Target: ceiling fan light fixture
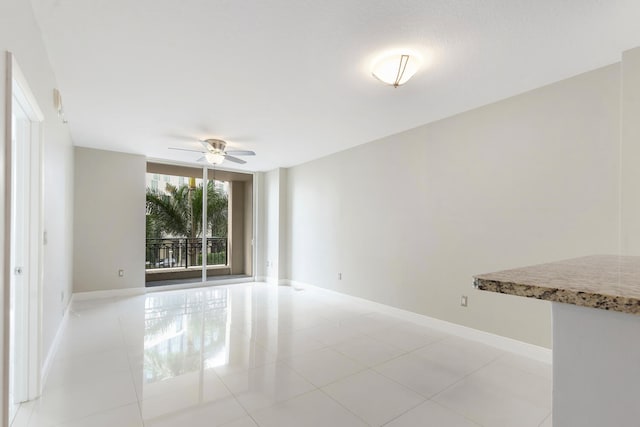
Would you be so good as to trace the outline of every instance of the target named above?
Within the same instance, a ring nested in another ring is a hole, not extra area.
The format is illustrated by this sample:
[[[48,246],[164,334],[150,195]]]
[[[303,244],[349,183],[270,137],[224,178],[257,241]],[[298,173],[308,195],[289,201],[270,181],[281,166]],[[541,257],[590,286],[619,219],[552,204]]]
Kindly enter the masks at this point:
[[[226,142],[223,140],[211,138],[207,139],[200,139],[199,141],[203,148],[199,150],[188,148],[168,147],[172,150],[176,150],[203,153],[203,156],[196,161],[201,162],[207,161],[210,165],[218,165],[226,161],[239,164],[245,164],[246,161],[234,156],[255,156],[256,152],[249,150],[234,150],[226,151]]]
[[[205,155],[206,160],[211,164],[216,165],[222,164],[225,159],[225,155],[220,153],[216,153],[209,152],[205,153]]]
[[[397,87],[404,84],[418,71],[421,61],[417,54],[406,51],[390,53],[379,58],[373,63],[372,70],[372,75],[383,83]]]

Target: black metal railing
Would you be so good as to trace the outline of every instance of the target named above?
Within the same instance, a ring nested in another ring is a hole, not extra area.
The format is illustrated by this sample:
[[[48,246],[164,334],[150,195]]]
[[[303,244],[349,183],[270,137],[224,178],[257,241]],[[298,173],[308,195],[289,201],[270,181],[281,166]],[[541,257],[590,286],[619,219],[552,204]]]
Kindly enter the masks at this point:
[[[146,269],[172,268],[179,267],[187,268],[191,266],[202,266],[202,238],[166,238],[156,239],[148,238],[146,241]],[[227,265],[227,238],[221,237],[207,238],[205,251],[206,255],[207,265]]]

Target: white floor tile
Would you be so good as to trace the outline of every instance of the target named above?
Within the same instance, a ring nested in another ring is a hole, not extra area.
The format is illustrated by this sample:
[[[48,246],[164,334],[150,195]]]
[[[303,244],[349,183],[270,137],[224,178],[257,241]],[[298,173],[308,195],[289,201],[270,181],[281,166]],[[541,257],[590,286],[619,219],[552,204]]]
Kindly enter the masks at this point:
[[[12,427],[22,427],[26,426],[31,427],[55,427],[56,423],[45,415],[41,414],[34,410],[33,410],[28,419],[24,420],[23,418],[18,424],[12,425]]]
[[[224,425],[247,416],[246,412],[237,401],[232,396],[215,402],[192,407],[188,410],[179,411],[156,418],[148,418],[144,420],[144,427],[215,427]]]
[[[283,361],[317,387],[323,386],[367,368],[365,366],[351,359],[332,349],[322,349],[317,351],[283,360]]]
[[[320,314],[323,317],[331,323],[334,324],[337,322],[344,321],[346,320],[362,314],[368,314],[370,310],[359,309],[355,307],[350,307],[347,305],[334,303],[334,304],[324,306]]]
[[[134,297],[75,301],[42,397],[24,405],[14,427],[90,427],[113,426],[179,427],[360,426],[368,425],[417,426],[551,427],[551,367],[486,345],[451,336],[381,313],[344,295],[259,284],[238,285],[152,293]]]
[[[110,377],[114,374],[121,373],[128,373],[130,369],[125,348],[116,348],[116,349],[93,353],[89,353],[77,355],[69,355],[65,357],[56,357],[46,381],[46,387],[49,388],[67,384],[82,383],[93,383]]]
[[[372,333],[379,330],[385,329],[403,322],[400,319],[383,314],[374,312],[372,313],[361,315],[346,319],[346,320],[339,322],[340,327],[349,328],[365,334]]]
[[[242,320],[232,323],[232,329],[237,332],[241,333],[250,339],[259,342],[264,342],[275,336],[293,333],[295,330],[291,322],[282,320],[277,317],[277,313],[267,316],[259,316],[249,321]]]
[[[552,427],[552,418],[551,414],[542,422],[544,423],[540,424],[540,427]]]
[[[21,403],[15,416],[11,427],[27,427],[29,423],[29,420],[33,411],[35,405],[35,401],[29,401]]]
[[[278,313],[278,322],[289,331],[294,332],[299,330],[322,325],[327,324],[331,322],[321,315],[320,312],[316,312],[313,308],[306,308],[283,312]]]
[[[32,417],[37,413],[37,418],[50,421],[54,424],[76,420],[91,415],[137,402],[137,398],[130,373],[117,374],[105,379],[92,383],[70,384],[48,389],[36,403]]]
[[[252,415],[260,427],[364,427],[368,425],[326,395],[320,391],[314,391],[256,412]]]
[[[143,427],[143,424],[138,405],[137,403],[102,412],[98,414],[67,423],[63,423],[58,427],[112,427],[116,426],[121,427]]]
[[[120,317],[120,325],[122,332],[124,341],[126,346],[139,346],[144,349],[145,329],[145,311],[142,310],[136,313],[129,313]]]
[[[269,406],[315,389],[313,385],[284,363],[280,362],[266,365],[240,373],[222,376],[221,379],[246,410],[250,412]]]
[[[257,340],[259,344],[265,347],[270,353],[275,354],[278,359],[289,358],[296,355],[308,353],[326,347],[325,345],[316,340],[307,337],[302,333],[294,332],[291,333],[271,335],[260,340]]]
[[[224,424],[220,427],[258,427],[258,426],[253,420],[250,416],[246,416],[239,419],[226,424]]]
[[[232,394],[212,370],[198,371],[152,383],[144,384],[140,406],[144,420],[151,419],[182,411],[227,398]]]
[[[498,360],[496,360],[475,372],[467,378],[472,381],[476,381],[487,388],[499,390],[515,398],[521,399],[543,408],[547,409],[547,412],[551,410],[552,402],[552,383],[544,378],[513,367]]]
[[[427,398],[429,398],[442,391],[456,382],[462,379],[464,375],[450,369],[438,362],[415,356],[412,354],[407,354],[391,360],[383,364],[377,366],[373,369],[385,376],[394,380]]]
[[[417,356],[422,357],[428,360],[440,363],[443,367],[458,375],[467,375],[496,359],[505,353],[500,350],[490,346],[456,337],[449,337],[422,348],[412,353]]]
[[[264,365],[273,362],[277,359],[276,354],[272,353],[267,350],[257,342],[242,338],[242,339],[231,340],[232,345],[227,346],[227,356],[212,368],[220,375],[225,375],[239,372]]]
[[[407,388],[372,371],[368,370],[351,376],[327,386],[322,389],[338,402],[371,425],[381,425],[393,419],[424,401],[425,399]]]
[[[479,427],[479,425],[448,409],[432,401],[428,401],[408,411],[384,426],[387,427],[414,427],[418,426],[429,427]]]
[[[95,325],[95,330],[93,327],[75,326],[71,321],[68,329],[63,333],[59,347],[57,357],[65,357],[86,355],[86,354],[103,352],[125,347],[124,339],[117,318],[113,319],[101,319],[106,322],[110,322],[106,325],[100,324],[101,320],[93,320],[89,325]]]
[[[546,363],[522,356],[510,353],[506,353],[497,360],[511,366],[544,378],[550,381],[552,378],[552,366],[550,363]]]
[[[447,335],[429,328],[407,322],[403,322],[385,329],[379,329],[368,333],[368,335],[380,341],[401,349],[407,351],[411,351],[440,340],[448,336]]]
[[[332,348],[349,357],[367,366],[374,366],[382,363],[399,356],[405,353],[405,351],[379,341],[373,338],[366,336],[361,336],[334,346]]]
[[[549,409],[538,406],[524,399],[512,396],[502,388],[494,386],[490,383],[474,378],[468,377],[431,399],[461,414],[483,426],[500,427],[538,427],[549,413]]]
[[[343,328],[334,324],[324,324],[305,329],[299,331],[299,334],[320,342],[323,344],[328,346],[335,345],[363,336],[361,333],[353,329]]]

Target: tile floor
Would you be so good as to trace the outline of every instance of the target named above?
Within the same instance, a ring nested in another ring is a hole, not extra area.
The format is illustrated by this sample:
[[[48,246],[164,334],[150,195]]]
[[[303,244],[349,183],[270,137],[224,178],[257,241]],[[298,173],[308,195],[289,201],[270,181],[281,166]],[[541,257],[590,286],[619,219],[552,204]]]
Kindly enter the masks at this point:
[[[349,298],[317,291],[256,284],[244,284],[146,294],[138,297],[77,301],[71,306],[69,322],[41,398],[23,405],[13,426],[18,427],[126,427],[143,426],[164,427],[207,426],[248,427],[377,426],[400,427],[426,426],[551,427],[551,366],[376,312]]]

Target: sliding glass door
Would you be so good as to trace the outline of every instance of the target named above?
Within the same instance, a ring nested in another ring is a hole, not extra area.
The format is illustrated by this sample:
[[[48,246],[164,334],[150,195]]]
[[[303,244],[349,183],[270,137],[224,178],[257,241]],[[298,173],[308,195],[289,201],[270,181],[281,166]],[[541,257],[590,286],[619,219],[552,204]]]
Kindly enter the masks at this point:
[[[215,171],[209,170],[207,174],[208,178],[207,198],[207,222],[206,226],[207,278],[212,277],[226,275],[230,275],[229,264],[229,256],[228,251],[229,245],[228,238],[229,234],[228,230],[229,226],[229,182],[217,180],[215,178]]]
[[[236,250],[243,254],[246,250],[246,239],[238,239],[253,232],[253,224],[243,221],[231,230],[230,221],[232,216],[244,219],[248,216],[244,211],[252,208],[252,202],[247,207],[245,201],[247,197],[244,182],[252,181],[252,175],[232,172],[154,163],[148,163],[146,197],[146,286],[153,286],[204,282],[210,280],[229,277],[234,269],[234,276],[251,276],[251,267],[247,269],[245,257],[233,257],[230,251],[232,244],[236,245]],[[242,191],[237,190],[236,199],[242,197],[244,203],[236,203],[236,211],[233,215],[230,203],[232,189],[242,187]]]
[[[226,232],[213,239],[214,224],[219,225],[216,230],[226,230],[226,201],[228,197],[224,192],[225,184],[203,179],[203,170],[199,168],[175,167],[166,167],[162,170],[147,173],[146,204],[147,208],[146,223],[145,261],[147,286],[153,286],[201,282],[208,265],[217,264],[225,267],[227,263],[226,246]],[[217,187],[221,189],[217,192],[213,189]]]

